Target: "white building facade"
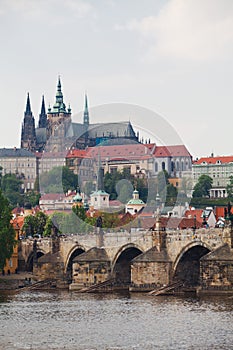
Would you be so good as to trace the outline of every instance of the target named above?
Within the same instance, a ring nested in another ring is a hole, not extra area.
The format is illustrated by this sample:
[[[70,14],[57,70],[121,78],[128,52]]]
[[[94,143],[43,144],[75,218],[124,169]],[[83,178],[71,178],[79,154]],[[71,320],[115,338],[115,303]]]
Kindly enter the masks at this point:
[[[197,160],[193,163],[192,169],[193,179],[193,187],[197,183],[200,176],[203,175],[207,175],[213,179],[212,187],[210,191],[210,198],[223,198],[227,197],[227,193],[226,188],[230,181],[230,176],[233,176],[233,156],[221,156],[219,157],[209,157],[201,158]]]
[[[2,148],[0,151],[0,165],[2,168],[2,175],[9,174],[14,174],[22,180],[22,188],[25,192],[29,190],[33,190],[35,182],[37,175],[37,162],[35,154],[29,151],[24,149],[12,148]]]

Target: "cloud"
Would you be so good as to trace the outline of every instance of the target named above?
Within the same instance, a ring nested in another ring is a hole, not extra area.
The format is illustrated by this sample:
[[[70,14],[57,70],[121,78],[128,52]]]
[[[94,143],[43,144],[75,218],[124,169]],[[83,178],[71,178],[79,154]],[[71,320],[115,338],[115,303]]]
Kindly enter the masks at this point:
[[[78,18],[83,18],[93,13],[93,7],[88,1],[82,0],[39,0],[41,1],[33,0],[0,0],[0,16],[15,13],[27,19],[36,20],[34,19],[41,20],[45,19],[53,22],[54,20],[63,22],[66,16],[66,21],[73,17]]]
[[[169,0],[162,8],[158,14],[154,16],[149,16],[139,19],[133,19],[123,26],[118,25],[114,29],[121,30],[126,30],[138,33],[143,44],[147,46],[147,58],[162,57],[170,57],[185,60],[200,61],[204,61],[228,59],[233,53],[233,2],[229,0]]]

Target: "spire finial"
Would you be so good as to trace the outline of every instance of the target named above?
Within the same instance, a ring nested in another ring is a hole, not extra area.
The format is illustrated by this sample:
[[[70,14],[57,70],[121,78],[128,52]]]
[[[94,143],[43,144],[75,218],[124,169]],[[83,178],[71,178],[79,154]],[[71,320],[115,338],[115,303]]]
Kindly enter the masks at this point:
[[[39,119],[39,128],[46,128],[47,124],[47,117],[45,107],[44,95],[42,95],[41,114],[40,112]]]
[[[85,125],[89,125],[89,118],[88,103],[87,94],[85,91],[85,106],[84,110],[83,123]]]
[[[42,95],[42,100],[41,111],[41,115],[44,114],[46,114],[45,107],[44,95]]]
[[[25,114],[27,115],[31,114],[31,109],[30,102],[29,91],[27,95],[26,109]]]
[[[57,87],[57,91],[61,92],[61,84],[60,75],[58,75],[58,82]]]

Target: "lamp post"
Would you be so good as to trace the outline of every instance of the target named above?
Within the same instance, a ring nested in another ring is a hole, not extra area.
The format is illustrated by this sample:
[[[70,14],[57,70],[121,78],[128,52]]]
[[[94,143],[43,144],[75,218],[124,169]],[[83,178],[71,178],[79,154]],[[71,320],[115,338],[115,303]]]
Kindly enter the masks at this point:
[[[196,215],[194,215],[194,219],[193,232],[193,240],[195,238],[196,232]]]

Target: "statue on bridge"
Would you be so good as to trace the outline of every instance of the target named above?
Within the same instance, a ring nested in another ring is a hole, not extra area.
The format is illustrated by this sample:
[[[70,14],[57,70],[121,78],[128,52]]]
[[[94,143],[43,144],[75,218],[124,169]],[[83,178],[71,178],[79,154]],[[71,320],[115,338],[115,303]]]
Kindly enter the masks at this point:
[[[103,220],[101,216],[99,216],[98,218],[97,216],[96,223],[96,227],[100,229],[101,229],[103,224]]]

